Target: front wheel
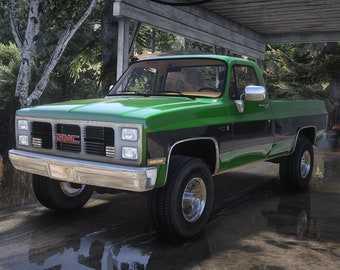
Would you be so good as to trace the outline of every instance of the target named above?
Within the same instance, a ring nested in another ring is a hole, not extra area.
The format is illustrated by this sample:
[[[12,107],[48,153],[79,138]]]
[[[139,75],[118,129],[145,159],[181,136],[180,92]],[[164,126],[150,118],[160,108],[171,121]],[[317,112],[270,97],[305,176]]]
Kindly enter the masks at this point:
[[[284,158],[280,161],[280,176],[281,182],[285,185],[293,188],[302,189],[308,187],[312,175],[314,163],[314,154],[313,147],[310,141],[307,138],[303,137],[298,139],[295,150],[292,155]]]
[[[63,211],[68,211],[75,210],[80,208],[89,200],[92,195],[93,191],[93,187],[88,185],[80,184],[76,184],[68,182],[63,182],[51,179],[43,176],[37,175],[33,175],[33,181],[32,183],[34,192],[39,202],[46,207],[54,210]]]
[[[197,158],[181,156],[175,156],[170,160],[170,164],[167,181],[164,187],[153,190],[150,197],[150,207],[153,224],[156,231],[168,238],[175,240],[180,239],[187,239],[192,237],[199,233],[204,227],[208,221],[212,209],[213,201],[213,183],[211,173],[205,162]]]

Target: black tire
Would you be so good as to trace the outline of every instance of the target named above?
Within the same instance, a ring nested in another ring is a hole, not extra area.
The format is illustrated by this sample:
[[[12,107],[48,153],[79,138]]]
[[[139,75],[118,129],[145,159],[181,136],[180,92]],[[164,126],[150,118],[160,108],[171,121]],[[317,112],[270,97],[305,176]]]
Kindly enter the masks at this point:
[[[92,195],[93,191],[93,187],[92,186],[76,184],[54,180],[43,176],[37,175],[33,175],[33,181],[32,183],[34,192],[39,202],[44,206],[51,209],[59,211],[70,211],[75,210],[80,208],[89,200]]]
[[[312,176],[314,164],[314,154],[313,147],[310,141],[306,137],[302,137],[298,139],[298,140],[293,154],[287,157],[281,159],[280,164],[280,179],[283,185],[296,189],[304,189],[308,187],[310,180]]]
[[[204,227],[208,221],[212,210],[214,187],[211,173],[205,162],[200,159],[196,158],[181,156],[174,156],[170,161],[170,165],[168,173],[167,182],[164,187],[153,190],[150,197],[150,211],[153,224],[156,231],[167,238],[172,240],[187,239],[191,238],[199,233]]]

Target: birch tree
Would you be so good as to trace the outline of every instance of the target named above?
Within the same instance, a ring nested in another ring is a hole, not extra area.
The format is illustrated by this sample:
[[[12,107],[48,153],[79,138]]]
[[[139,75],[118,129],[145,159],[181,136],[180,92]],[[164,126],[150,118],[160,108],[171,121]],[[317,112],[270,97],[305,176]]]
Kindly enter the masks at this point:
[[[47,85],[50,76],[62,55],[68,43],[79,28],[91,13],[97,3],[97,0],[91,0],[87,8],[79,20],[69,23],[61,35],[54,50],[51,55],[49,60],[39,81],[30,95],[29,94],[29,85],[31,77],[32,68],[36,62],[34,62],[37,52],[37,43],[39,39],[39,35],[41,30],[41,13],[45,5],[49,2],[45,0],[29,0],[29,9],[27,22],[24,39],[22,39],[17,23],[16,12],[16,0],[10,0],[9,5],[11,28],[14,39],[21,55],[21,62],[16,87],[15,95],[19,97],[21,107],[26,107],[31,105],[33,99],[38,99],[43,93]],[[76,17],[73,12],[70,17]]]

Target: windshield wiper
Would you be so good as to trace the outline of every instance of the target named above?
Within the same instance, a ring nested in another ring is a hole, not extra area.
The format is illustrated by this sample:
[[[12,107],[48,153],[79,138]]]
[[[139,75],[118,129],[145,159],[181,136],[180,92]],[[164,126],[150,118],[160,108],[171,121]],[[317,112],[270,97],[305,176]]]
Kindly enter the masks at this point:
[[[125,91],[121,92],[118,92],[112,95],[132,95],[143,96],[148,97],[151,95],[148,93],[143,93],[136,91]]]
[[[186,97],[191,99],[195,99],[195,98],[194,96],[190,96],[186,95],[179,91],[175,91],[174,90],[170,91],[162,91],[161,94],[164,93],[168,93],[172,94],[170,93],[176,94],[182,97]]]
[[[183,97],[189,98],[194,100],[196,98],[193,96],[186,95],[181,92],[177,91],[164,91],[157,93],[149,94],[151,93],[143,93],[136,91],[122,91],[124,92],[119,92],[112,94],[106,96],[113,96],[130,95],[141,96],[145,97],[156,96],[166,96],[166,94],[177,94],[175,95],[170,95],[172,96],[176,96],[176,95]]]

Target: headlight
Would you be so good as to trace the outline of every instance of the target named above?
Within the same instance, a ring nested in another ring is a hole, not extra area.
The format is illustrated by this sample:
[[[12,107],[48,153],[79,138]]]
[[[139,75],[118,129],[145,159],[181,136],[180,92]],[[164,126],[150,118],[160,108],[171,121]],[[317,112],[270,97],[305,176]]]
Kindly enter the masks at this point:
[[[122,158],[127,159],[133,160],[137,160],[138,158],[138,149],[133,147],[122,147]]]
[[[18,120],[18,130],[28,130],[28,121],[26,120]]]
[[[20,135],[18,139],[18,141],[19,145],[28,146],[29,144],[28,136],[24,135]]]
[[[138,130],[133,128],[122,128],[122,140],[127,141],[137,141],[138,139]]]

